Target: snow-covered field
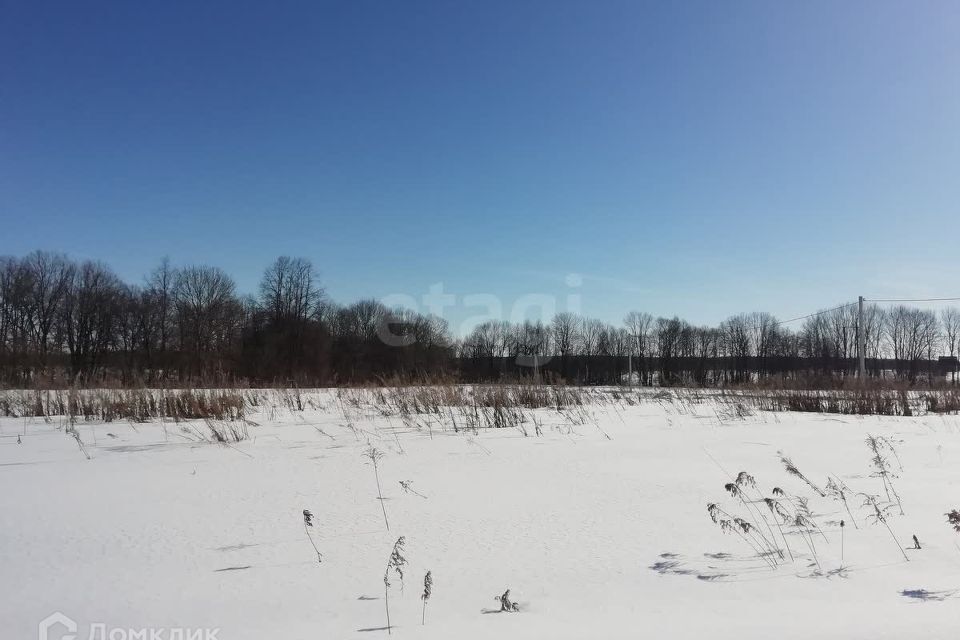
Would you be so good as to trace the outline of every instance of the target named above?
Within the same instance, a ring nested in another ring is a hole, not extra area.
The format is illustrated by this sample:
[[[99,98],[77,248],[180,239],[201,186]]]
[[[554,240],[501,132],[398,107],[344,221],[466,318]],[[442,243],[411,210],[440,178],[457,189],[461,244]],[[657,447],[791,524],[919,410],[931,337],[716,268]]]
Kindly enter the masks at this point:
[[[576,416],[545,408],[528,413],[527,436],[515,428],[455,432],[438,417],[430,430],[367,407],[348,407],[331,392],[317,392],[313,408],[301,411],[266,406],[250,415],[249,439],[227,446],[201,440],[205,423],[81,423],[76,426],[90,460],[58,420],[0,418],[0,638],[36,639],[38,622],[57,610],[78,623],[77,638],[88,638],[93,624],[109,630],[160,629],[167,639],[175,628],[218,629],[218,640],[386,637],[383,574],[396,538],[406,537],[404,585],[391,576],[390,615],[397,638],[955,638],[960,631],[960,536],[947,525],[944,512],[960,506],[960,417],[871,417],[757,413],[737,418],[709,400],[696,404],[656,401],[595,404]],[[723,488],[740,470],[753,474],[763,497],[777,487],[806,499],[824,535],[812,538],[822,569],[816,567],[801,533],[788,527],[786,537],[796,558],[772,569],[736,533],[723,533],[706,514],[708,502],[757,521],[754,510],[739,505]],[[893,508],[887,521],[910,560],[906,561],[883,523],[870,523],[859,497],[849,499],[856,529],[840,502],[819,496],[800,479],[787,474],[776,452],[782,450],[810,480],[822,488],[831,474],[856,491],[886,496],[863,440],[869,432],[895,444],[904,471],[890,458],[905,515]],[[389,530],[385,526],[373,467],[363,453],[372,445],[383,453],[378,466]],[[494,597],[509,588],[521,612],[501,613]],[[303,524],[302,510],[314,513],[313,537],[324,558],[319,564]],[[423,576],[432,570],[433,590],[421,625]],[[915,533],[923,550],[909,550]]]

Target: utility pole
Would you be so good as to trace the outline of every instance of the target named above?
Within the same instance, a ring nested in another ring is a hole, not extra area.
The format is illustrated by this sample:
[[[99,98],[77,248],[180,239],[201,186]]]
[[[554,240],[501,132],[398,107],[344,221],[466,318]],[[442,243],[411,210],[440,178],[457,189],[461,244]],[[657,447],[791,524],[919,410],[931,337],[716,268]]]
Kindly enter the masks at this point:
[[[864,320],[864,300],[863,296],[858,296],[858,315],[857,338],[857,348],[859,364],[859,377],[862,383],[865,379],[865,343]]]

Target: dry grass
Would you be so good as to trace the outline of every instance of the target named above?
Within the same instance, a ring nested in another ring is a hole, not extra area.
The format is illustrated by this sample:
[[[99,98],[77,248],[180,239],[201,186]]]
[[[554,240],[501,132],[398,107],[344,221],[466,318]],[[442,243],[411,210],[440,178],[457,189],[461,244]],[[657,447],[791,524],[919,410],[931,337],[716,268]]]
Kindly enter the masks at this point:
[[[709,400],[719,403],[718,411],[731,418],[747,418],[758,411],[900,416],[960,413],[960,387],[944,385],[917,391],[904,384],[871,382],[828,389],[778,387],[770,383],[721,390],[614,387],[580,387],[534,381],[462,386],[449,380],[418,384],[394,378],[379,385],[356,388],[338,388],[325,394],[297,388],[275,389],[94,389],[0,390],[0,416],[24,418],[64,417],[72,421],[119,421],[143,422],[156,419],[236,421],[244,419],[249,412],[263,412],[269,420],[281,413],[326,410],[332,398],[343,412],[376,417],[399,417],[417,429],[438,427],[472,431],[489,428],[517,428],[526,433],[525,425],[535,421],[534,411],[557,412],[568,424],[584,424],[588,418],[588,408],[609,407],[617,408],[655,402],[682,413]]]
[[[960,389],[953,387],[934,388],[922,391],[913,391],[903,387],[870,386],[830,390],[779,389],[726,390],[715,396],[727,406],[746,405],[762,411],[788,411],[856,415],[908,416],[928,414],[957,414],[960,410]]]
[[[233,421],[243,419],[247,403],[242,392],[231,390],[197,390],[193,389],[175,390],[153,389],[102,389],[88,390],[69,389],[65,390],[0,391],[0,417],[39,418],[63,417],[72,421],[95,421],[110,422],[121,420],[140,422],[156,419],[171,419],[175,421],[197,419],[207,419],[221,421]]]
[[[337,398],[343,411],[382,417],[400,417],[408,425],[418,430],[428,429],[432,432],[434,424],[441,429],[452,428],[455,432],[485,429],[517,428],[527,436],[526,424],[536,422],[533,412],[537,410],[552,410],[563,415],[565,421],[582,424],[586,420],[585,406],[623,402],[604,389],[530,383],[507,383],[469,386],[446,383],[420,386],[399,385],[336,390]]]

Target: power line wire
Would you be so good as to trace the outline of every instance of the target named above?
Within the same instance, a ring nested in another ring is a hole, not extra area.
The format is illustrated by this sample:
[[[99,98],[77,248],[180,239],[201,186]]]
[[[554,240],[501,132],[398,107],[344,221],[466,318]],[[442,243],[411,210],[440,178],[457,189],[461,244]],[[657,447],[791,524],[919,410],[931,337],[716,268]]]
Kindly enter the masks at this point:
[[[960,297],[943,297],[941,298],[905,298],[883,299],[864,299],[865,302],[928,302],[951,301],[960,301]]]
[[[743,327],[745,331],[767,330],[771,328],[817,316],[853,306],[857,306],[858,302],[847,303],[828,309],[815,312],[809,314],[786,320],[776,321],[769,324],[762,324]]]
[[[836,307],[812,313],[802,316],[778,322],[774,325],[781,325],[829,313],[846,308],[857,305],[859,302],[852,302],[840,305]]]
[[[786,320],[774,322],[770,325],[756,325],[748,328],[754,330],[783,325],[840,310],[850,307],[857,306],[859,302],[850,302],[835,307]],[[926,302],[949,301],[960,301],[960,297],[944,297],[940,298],[907,298],[885,299],[872,299],[864,298],[864,302]],[[856,327],[847,327],[856,329]]]

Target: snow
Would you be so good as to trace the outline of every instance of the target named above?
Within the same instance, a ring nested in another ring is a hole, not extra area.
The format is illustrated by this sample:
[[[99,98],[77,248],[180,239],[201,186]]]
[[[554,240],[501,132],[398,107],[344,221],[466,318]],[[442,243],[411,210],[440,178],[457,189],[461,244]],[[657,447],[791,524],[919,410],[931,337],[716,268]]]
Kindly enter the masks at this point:
[[[638,404],[600,403],[588,406],[584,422],[548,409],[527,412],[543,422],[543,436],[507,428],[455,433],[437,423],[431,433],[369,407],[349,407],[328,391],[313,392],[315,408],[300,412],[269,405],[250,415],[249,440],[227,446],[197,440],[204,422],[182,423],[83,423],[76,426],[90,459],[86,459],[60,420],[0,419],[0,617],[4,638],[36,638],[38,622],[56,610],[78,622],[82,639],[94,623],[117,629],[219,628],[218,640],[386,637],[383,574],[393,544],[401,534],[406,540],[404,585],[392,578],[390,613],[396,638],[859,638],[955,637],[960,626],[960,536],[947,525],[944,512],[960,506],[960,417],[865,417],[784,413],[729,417],[713,399],[694,404],[649,399]],[[742,469],[754,475],[765,496],[776,486],[806,498],[830,543],[815,539],[823,572],[818,573],[798,534],[787,534],[797,559],[772,570],[733,534],[723,534],[705,512],[709,501],[742,513],[723,486]],[[817,496],[802,481],[785,473],[776,452],[783,450],[810,479],[822,486],[831,473],[856,490],[884,495],[880,479],[872,477],[867,432],[895,441],[904,469],[894,481],[907,515],[892,514],[888,523],[905,549],[916,533],[923,550],[907,550],[907,562],[882,524],[869,524],[857,498],[851,501],[858,530],[837,502]],[[370,444],[385,453],[378,466],[390,531],[384,525],[373,468],[364,454]],[[494,597],[509,588],[522,611],[500,614]],[[324,558],[319,564],[303,527],[303,509],[314,513],[312,534]],[[433,572],[433,593],[421,626],[423,575]],[[847,519],[841,572],[840,518]],[[405,480],[425,498],[402,489]]]

